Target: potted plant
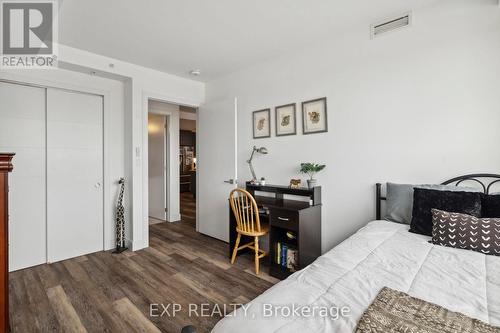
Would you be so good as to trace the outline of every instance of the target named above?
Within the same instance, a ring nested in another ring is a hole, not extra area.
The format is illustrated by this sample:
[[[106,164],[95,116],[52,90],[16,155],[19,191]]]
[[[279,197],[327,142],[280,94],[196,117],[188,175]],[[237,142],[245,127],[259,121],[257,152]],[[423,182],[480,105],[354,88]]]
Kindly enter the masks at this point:
[[[308,186],[310,188],[314,188],[312,187],[316,186],[317,181],[314,177],[316,173],[320,172],[322,170],[327,166],[314,163],[301,163],[300,173],[306,174],[311,178],[307,180]]]

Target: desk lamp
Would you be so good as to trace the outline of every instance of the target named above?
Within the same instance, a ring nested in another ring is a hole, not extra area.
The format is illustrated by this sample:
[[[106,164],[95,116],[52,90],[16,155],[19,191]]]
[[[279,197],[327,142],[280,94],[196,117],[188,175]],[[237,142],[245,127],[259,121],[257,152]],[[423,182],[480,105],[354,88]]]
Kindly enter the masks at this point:
[[[248,164],[253,178],[252,177],[252,182],[256,182],[257,180],[257,179],[254,168],[253,167],[252,162],[254,155],[256,152],[262,154],[268,154],[268,152],[267,148],[263,147],[258,148],[255,146],[254,146],[250,157],[247,161]]]

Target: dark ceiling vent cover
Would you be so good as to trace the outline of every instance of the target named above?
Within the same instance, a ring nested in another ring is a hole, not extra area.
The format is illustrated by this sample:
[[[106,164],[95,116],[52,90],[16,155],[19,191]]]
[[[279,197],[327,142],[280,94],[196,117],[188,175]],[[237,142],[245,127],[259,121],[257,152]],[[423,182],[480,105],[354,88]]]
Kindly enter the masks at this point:
[[[390,19],[389,19],[371,26],[371,34],[372,38],[377,37],[383,34],[403,28],[407,27],[411,25],[412,19],[411,13],[409,13]]]

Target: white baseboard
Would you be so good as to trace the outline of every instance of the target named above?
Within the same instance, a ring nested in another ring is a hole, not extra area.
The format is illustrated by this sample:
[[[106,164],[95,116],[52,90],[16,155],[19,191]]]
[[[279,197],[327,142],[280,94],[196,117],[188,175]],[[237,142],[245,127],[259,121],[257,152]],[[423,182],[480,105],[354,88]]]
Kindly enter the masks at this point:
[[[173,214],[173,215],[169,217],[168,222],[177,222],[181,220],[181,215],[179,214]]]

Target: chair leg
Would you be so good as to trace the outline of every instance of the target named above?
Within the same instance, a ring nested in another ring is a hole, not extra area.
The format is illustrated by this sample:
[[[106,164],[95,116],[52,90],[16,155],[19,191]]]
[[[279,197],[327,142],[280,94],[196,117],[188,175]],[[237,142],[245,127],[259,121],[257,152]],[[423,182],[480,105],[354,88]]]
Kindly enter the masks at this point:
[[[259,237],[255,237],[255,267],[256,273],[258,276],[259,272],[260,265],[259,262]]]
[[[231,264],[234,264],[236,257],[240,241],[241,235],[242,234],[238,233],[234,248],[231,260]]]

